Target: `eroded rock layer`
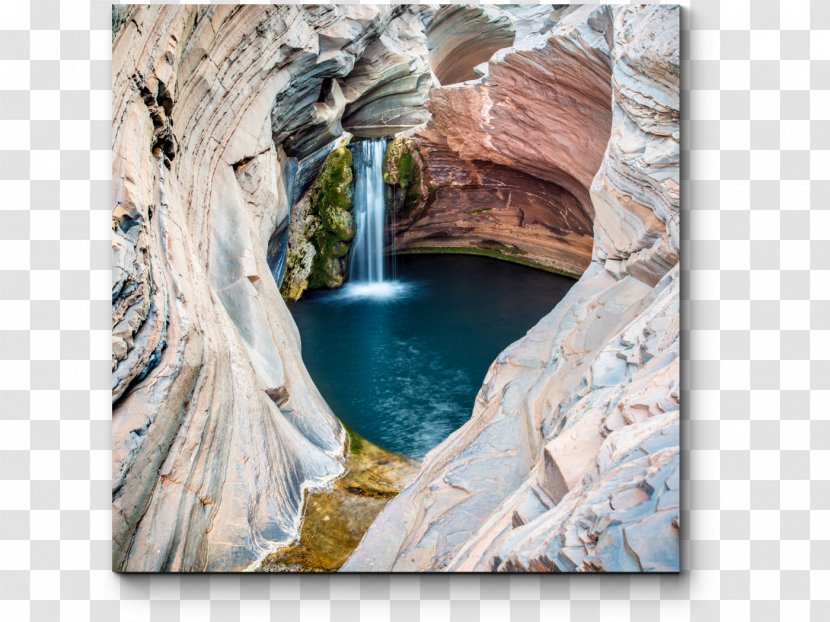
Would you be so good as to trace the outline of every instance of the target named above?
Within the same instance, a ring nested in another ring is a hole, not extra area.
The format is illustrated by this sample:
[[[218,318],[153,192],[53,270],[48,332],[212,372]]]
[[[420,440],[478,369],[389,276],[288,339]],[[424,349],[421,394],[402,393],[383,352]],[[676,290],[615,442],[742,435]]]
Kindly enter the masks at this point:
[[[575,197],[561,186],[525,173],[519,169],[481,160],[463,160],[449,148],[418,137],[395,139],[386,159],[391,173],[392,192],[387,204],[397,211],[394,234],[396,250],[439,248],[460,252],[471,250],[506,259],[516,260],[579,276],[590,262],[592,245],[592,222]],[[399,144],[402,152],[396,156],[395,147]]]
[[[499,7],[491,6],[446,5],[440,8],[431,21],[427,32],[430,60],[434,73],[441,85],[449,85],[476,78],[475,68],[489,59],[494,52],[512,45],[516,32],[509,15]]]
[[[506,349],[490,367],[469,422],[428,454],[415,481],[384,509],[345,566],[344,570],[667,571],[679,570],[679,289],[678,274],[679,80],[678,7],[652,6],[566,9],[551,30],[525,49],[499,53],[489,69],[495,83],[511,69],[545,66],[560,79],[538,89],[537,95],[562,106],[561,115],[532,117],[508,103],[520,89],[518,75],[503,92],[481,85],[439,91],[429,107],[446,132],[448,146],[463,157],[507,164],[519,162],[527,173],[567,188],[594,218],[595,239],[592,264],[568,294],[529,334]],[[607,101],[612,101],[610,138],[590,129],[603,125],[589,120],[607,117]],[[587,93],[577,85],[597,80],[597,89]],[[583,114],[582,124],[564,118]],[[481,123],[485,103],[488,121]]]
[[[423,106],[433,83],[424,29],[425,10],[418,6],[411,6],[388,24],[382,35],[367,48],[351,72],[342,82],[342,89],[346,102],[343,119],[343,127],[357,137],[375,137],[384,136],[426,123],[429,116]]]
[[[402,7],[273,6],[143,6],[119,8],[113,46],[113,361],[113,568],[119,570],[235,570],[248,567],[277,545],[296,539],[304,489],[322,486],[343,471],[344,431],[309,378],[300,357],[299,335],[273,278],[295,186],[309,185],[330,153],[346,104],[359,99],[343,94],[341,81],[388,26],[406,12]],[[351,234],[342,204],[313,195],[327,219],[325,228],[340,240]]]
[[[445,7],[436,14],[428,30],[432,60],[440,77],[445,65],[462,72],[465,58],[476,57],[478,75],[444,77],[441,87],[432,89],[427,104],[432,119],[408,138],[409,149],[419,168],[419,188],[403,189],[406,199],[395,242],[398,249],[433,247],[482,250],[506,257],[514,256],[538,265],[580,275],[591,260],[594,209],[589,189],[607,146],[611,124],[610,8],[589,6],[561,12],[547,7]],[[499,42],[498,50],[483,44]],[[487,31],[490,38],[475,34]]]
[[[398,158],[385,171],[399,219],[399,246],[471,246],[568,272],[586,272],[566,298],[524,338],[503,352],[489,371],[470,422],[429,454],[415,482],[384,510],[345,568],[355,570],[666,570],[676,566],[678,517],[677,486],[678,108],[677,10],[665,7],[453,8],[282,5],[278,6],[145,6],[117,8],[113,21],[113,568],[119,570],[235,570],[254,567],[264,554],[297,538],[305,490],[325,487],[343,472],[345,432],[315,388],[301,361],[298,332],[277,288],[338,285],[352,230],[344,126],[358,136],[386,136],[411,127],[387,149]],[[473,22],[492,36],[449,26]],[[435,84],[437,64],[446,85]]]

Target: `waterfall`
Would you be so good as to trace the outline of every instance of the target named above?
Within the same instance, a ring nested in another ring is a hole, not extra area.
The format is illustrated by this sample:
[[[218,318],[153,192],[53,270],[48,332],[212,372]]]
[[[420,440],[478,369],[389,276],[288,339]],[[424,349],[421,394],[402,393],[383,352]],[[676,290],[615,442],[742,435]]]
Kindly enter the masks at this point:
[[[384,266],[385,228],[386,218],[382,169],[386,145],[386,138],[377,138],[359,141],[352,146],[354,176],[355,177],[354,208],[353,212],[356,224],[356,235],[353,241],[350,258],[349,279],[354,283],[381,283],[385,281]]]

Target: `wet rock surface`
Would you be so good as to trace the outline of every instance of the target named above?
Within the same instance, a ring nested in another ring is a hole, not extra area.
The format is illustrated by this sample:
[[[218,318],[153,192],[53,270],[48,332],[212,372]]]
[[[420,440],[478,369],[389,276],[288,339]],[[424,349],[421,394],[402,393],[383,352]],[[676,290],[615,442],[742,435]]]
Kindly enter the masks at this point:
[[[309,191],[293,209],[289,226],[286,254],[286,270],[281,286],[281,293],[286,300],[297,300],[308,287],[321,288],[335,288],[343,284],[345,277],[345,260],[356,231],[352,211],[352,156],[346,145],[348,139],[339,141],[337,146],[329,151]]]
[[[336,480],[331,487],[308,495],[303,511],[300,535],[298,540],[267,555],[257,570],[264,572],[329,572],[338,570],[348,558],[378,513],[414,476],[418,466],[412,461],[382,449],[349,431],[349,446],[344,476]]]

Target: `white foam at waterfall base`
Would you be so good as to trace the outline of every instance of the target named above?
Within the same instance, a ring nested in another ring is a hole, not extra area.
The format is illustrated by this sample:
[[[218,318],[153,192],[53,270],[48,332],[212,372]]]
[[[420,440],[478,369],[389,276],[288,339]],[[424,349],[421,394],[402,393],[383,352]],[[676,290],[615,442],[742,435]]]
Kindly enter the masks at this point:
[[[363,300],[372,300],[390,302],[408,297],[415,291],[414,282],[391,281],[367,282],[358,282],[348,283],[338,290],[331,300],[345,302]]]
[[[352,243],[348,282],[329,299],[334,302],[369,301],[390,302],[402,299],[414,291],[413,284],[385,278],[385,250],[386,210],[382,169],[386,146],[386,138],[361,140],[352,146],[355,182],[354,201],[354,215],[356,226],[356,235]]]

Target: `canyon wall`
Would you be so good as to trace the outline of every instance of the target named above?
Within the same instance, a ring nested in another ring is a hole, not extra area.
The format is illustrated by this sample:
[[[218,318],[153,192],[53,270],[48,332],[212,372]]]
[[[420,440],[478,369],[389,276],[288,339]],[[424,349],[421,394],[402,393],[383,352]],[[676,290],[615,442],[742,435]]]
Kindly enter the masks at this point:
[[[502,94],[484,84],[437,90],[429,105],[435,124],[442,123],[447,147],[459,156],[502,164],[518,163],[521,170],[566,189],[593,216],[594,244],[591,264],[565,298],[524,337],[502,352],[487,373],[470,421],[427,455],[415,481],[385,507],[343,570],[608,571],[670,571],[679,569],[679,41],[679,8],[663,6],[572,7],[561,12],[561,20],[522,50],[521,40],[490,62],[490,76],[508,75],[508,67],[548,65],[548,79],[532,106],[516,101],[517,81]],[[566,118],[575,114],[602,117],[610,100],[610,137]],[[549,125],[557,127],[558,140],[550,141]],[[441,131],[425,132],[440,144]]]
[[[345,161],[343,131],[358,137],[397,134],[397,160],[388,167],[400,215],[399,246],[477,247],[583,276],[566,298],[523,339],[506,349],[489,370],[470,422],[429,454],[416,481],[381,514],[346,567],[355,570],[669,569],[675,561],[677,532],[677,410],[678,104],[677,11],[669,8],[423,7],[281,5],[277,6],[126,6],[113,8],[113,568],[117,570],[236,570],[254,567],[264,554],[295,538],[305,490],[324,487],[343,472],[345,432],[316,389],[300,358],[299,335],[277,286],[281,276],[301,291],[314,279],[315,260],[337,282],[336,265],[318,253],[325,247],[340,261],[349,234],[345,168],[336,177],[337,198],[323,205],[317,180],[326,176],[326,162]],[[291,256],[291,224],[325,213],[337,244],[300,239],[302,253]]]
[[[588,188],[602,160],[611,128],[611,82],[610,31],[605,8],[552,12],[550,7],[445,7],[437,12],[427,32],[434,69],[442,85],[431,90],[426,106],[432,116],[426,126],[411,132],[402,149],[417,170],[396,188],[400,205],[395,242],[399,250],[428,247],[474,250],[580,276],[591,261],[593,208]]]
[[[427,50],[409,50],[388,37],[391,22],[402,18],[401,33],[418,25],[403,7],[273,6],[126,6],[113,8],[113,359],[113,569],[118,570],[237,570],[249,567],[278,544],[295,539],[305,489],[326,485],[343,471],[345,432],[316,389],[301,360],[298,331],[270,273],[280,231],[284,231],[296,186],[309,186],[341,131],[341,119],[346,109],[353,124],[373,119],[370,108],[378,101],[399,102],[397,117],[372,122],[397,124],[423,113],[420,74],[412,83],[393,71],[375,79],[376,90],[367,89],[363,74],[346,81],[367,50],[377,55],[394,46],[398,65]]]

